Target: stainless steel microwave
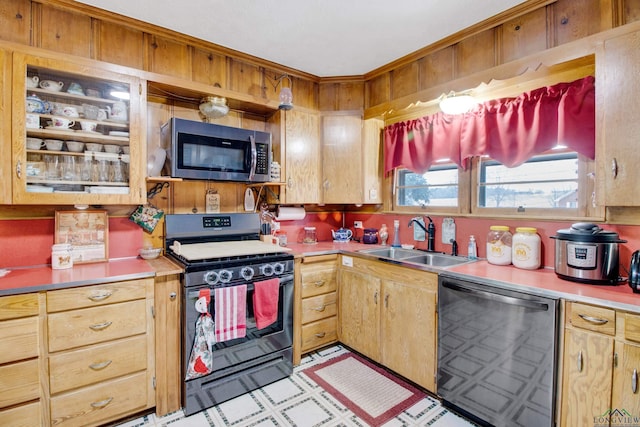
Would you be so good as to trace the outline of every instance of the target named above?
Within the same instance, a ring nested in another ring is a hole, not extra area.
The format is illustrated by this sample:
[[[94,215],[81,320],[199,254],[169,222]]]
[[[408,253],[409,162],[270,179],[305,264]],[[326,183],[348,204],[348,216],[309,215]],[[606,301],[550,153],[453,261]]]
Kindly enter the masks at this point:
[[[161,131],[163,147],[168,147],[169,159],[172,177],[190,179],[247,182],[270,182],[271,148],[271,133],[256,131],[176,118],[173,118],[162,127]]]

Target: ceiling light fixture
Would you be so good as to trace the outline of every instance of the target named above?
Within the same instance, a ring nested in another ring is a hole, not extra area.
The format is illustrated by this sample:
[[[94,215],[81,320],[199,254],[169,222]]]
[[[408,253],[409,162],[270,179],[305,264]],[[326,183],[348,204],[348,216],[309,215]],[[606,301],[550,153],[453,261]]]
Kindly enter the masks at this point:
[[[207,118],[211,119],[215,119],[223,117],[227,115],[229,111],[229,107],[227,105],[227,101],[225,97],[207,96],[201,100],[199,107],[200,112]]]
[[[282,84],[282,86],[279,95],[279,99],[280,103],[278,108],[282,110],[290,110],[293,108],[292,81],[290,77],[286,74],[284,74],[279,77],[275,78],[274,90],[277,89],[278,85]],[[288,87],[286,87],[282,81],[286,79],[288,82]]]
[[[471,110],[476,103],[475,99],[469,94],[456,94],[453,90],[448,94],[443,94],[439,103],[439,106],[442,112],[446,114],[463,114]]]

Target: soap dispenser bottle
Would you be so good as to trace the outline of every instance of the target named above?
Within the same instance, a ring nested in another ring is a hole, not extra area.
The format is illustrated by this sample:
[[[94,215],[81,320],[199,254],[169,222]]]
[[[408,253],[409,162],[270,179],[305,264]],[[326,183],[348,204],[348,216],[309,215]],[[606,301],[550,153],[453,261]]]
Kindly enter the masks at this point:
[[[399,228],[400,224],[399,220],[394,220],[394,239],[392,245],[392,247],[401,247],[399,232]]]
[[[474,235],[471,235],[469,240],[468,247],[468,258],[473,260],[477,259],[477,247],[475,237]]]

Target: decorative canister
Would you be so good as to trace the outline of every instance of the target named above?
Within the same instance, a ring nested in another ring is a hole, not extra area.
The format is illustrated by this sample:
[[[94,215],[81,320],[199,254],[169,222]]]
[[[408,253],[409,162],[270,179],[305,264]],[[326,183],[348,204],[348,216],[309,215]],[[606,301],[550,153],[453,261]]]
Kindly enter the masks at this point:
[[[512,256],[512,262],[515,267],[526,269],[538,269],[541,264],[541,240],[536,228],[528,227],[518,227],[515,234],[513,235]]]
[[[487,238],[486,248],[487,252],[487,262],[498,265],[509,265],[512,261],[512,236],[507,226],[497,226],[491,226]]]
[[[71,244],[64,243],[62,244],[54,244],[52,247],[51,263],[52,269],[65,269],[73,267],[72,250]]]

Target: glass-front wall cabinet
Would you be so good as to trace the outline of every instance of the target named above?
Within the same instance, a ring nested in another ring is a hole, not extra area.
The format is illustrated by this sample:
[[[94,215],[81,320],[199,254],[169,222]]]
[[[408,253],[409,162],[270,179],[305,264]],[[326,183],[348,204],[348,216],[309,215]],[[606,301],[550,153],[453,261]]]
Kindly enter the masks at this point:
[[[142,204],[146,198],[143,163],[146,153],[141,118],[141,101],[143,88],[139,79],[104,67],[14,53],[13,58],[12,128],[13,178],[13,204]]]

